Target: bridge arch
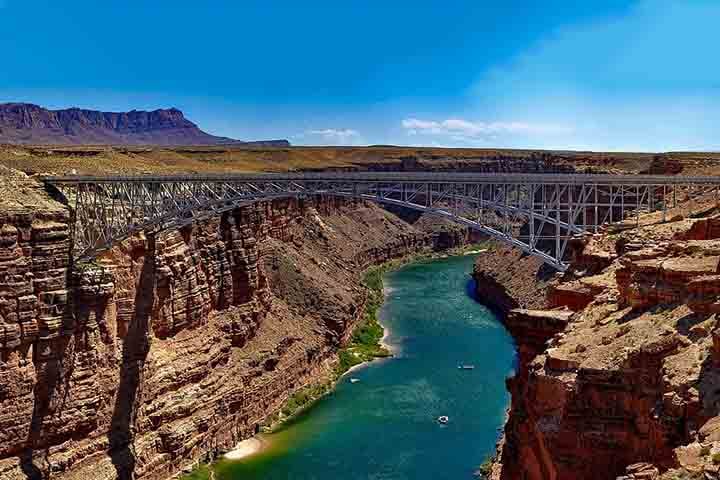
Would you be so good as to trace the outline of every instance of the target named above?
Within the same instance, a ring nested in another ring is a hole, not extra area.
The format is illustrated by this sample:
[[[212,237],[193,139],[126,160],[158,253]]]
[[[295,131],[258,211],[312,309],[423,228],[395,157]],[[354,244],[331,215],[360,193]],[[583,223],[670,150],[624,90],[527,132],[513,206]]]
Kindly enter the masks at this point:
[[[689,186],[698,191],[717,190],[720,182],[717,177],[671,177],[649,176],[483,174],[391,173],[321,173],[317,174],[259,174],[212,176],[51,177],[42,178],[46,184],[61,191],[72,210],[74,218],[73,255],[78,259],[89,259],[139,231],[161,231],[186,225],[251,203],[282,198],[299,198],[317,195],[351,198],[398,206],[442,217],[484,233],[541,259],[558,270],[566,269],[565,251],[569,240],[576,235],[597,230],[601,224],[625,220],[628,215],[658,209],[666,212],[669,197],[676,201],[678,192]]]

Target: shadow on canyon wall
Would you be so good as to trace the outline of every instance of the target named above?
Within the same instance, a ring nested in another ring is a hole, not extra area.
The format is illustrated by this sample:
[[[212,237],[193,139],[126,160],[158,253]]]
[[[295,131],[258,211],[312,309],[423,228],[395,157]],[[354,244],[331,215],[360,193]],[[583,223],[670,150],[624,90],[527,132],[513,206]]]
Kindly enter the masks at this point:
[[[155,279],[156,261],[155,236],[147,235],[147,247],[136,291],[134,306],[134,313],[123,342],[122,363],[120,367],[120,380],[108,435],[109,447],[108,453],[116,470],[118,480],[133,480],[136,461],[134,446],[134,426],[137,415],[136,408],[142,393],[141,388],[145,364],[150,347],[150,321],[153,311],[156,283]]]
[[[43,431],[46,421],[62,423],[62,417],[70,392],[70,382],[75,364],[75,356],[78,339],[77,331],[74,335],[68,335],[63,332],[54,338],[45,330],[46,326],[40,324],[40,337],[26,348],[32,348],[32,360],[36,376],[33,388],[33,408],[28,435],[24,447],[18,455],[20,469],[28,480],[41,480],[50,478],[49,449],[53,439],[47,431]],[[74,317],[68,316],[63,324],[70,332],[74,331]],[[54,434],[54,440],[63,441],[68,432]],[[36,463],[36,453],[42,449],[41,466]],[[70,280],[70,269],[68,269],[68,283]]]
[[[62,422],[61,416],[64,411],[70,390],[70,381],[75,360],[75,350],[76,336],[61,336],[50,340],[39,340],[34,344],[33,361],[36,374],[36,380],[33,390],[33,409],[29,431],[25,449],[18,456],[21,470],[29,480],[38,480],[49,478],[50,474],[48,461],[50,440],[46,431],[43,436],[43,427],[48,417],[56,416],[55,422]],[[41,469],[34,461],[36,450],[44,449],[44,464]],[[61,437],[64,433],[56,433],[55,437]],[[62,438],[55,438],[62,442]]]

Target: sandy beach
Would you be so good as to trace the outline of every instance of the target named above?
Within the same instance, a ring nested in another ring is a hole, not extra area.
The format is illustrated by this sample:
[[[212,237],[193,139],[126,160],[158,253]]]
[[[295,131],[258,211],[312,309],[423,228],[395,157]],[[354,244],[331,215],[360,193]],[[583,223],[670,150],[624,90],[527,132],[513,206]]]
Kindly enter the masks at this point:
[[[264,449],[267,445],[267,441],[257,437],[253,437],[242,441],[236,445],[234,449],[224,455],[228,460],[239,460],[258,453]]]

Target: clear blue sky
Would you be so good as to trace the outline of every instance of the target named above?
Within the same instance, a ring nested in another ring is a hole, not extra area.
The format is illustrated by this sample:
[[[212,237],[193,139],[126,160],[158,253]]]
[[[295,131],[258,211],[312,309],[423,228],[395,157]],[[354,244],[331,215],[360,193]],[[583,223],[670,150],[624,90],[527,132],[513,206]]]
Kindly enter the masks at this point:
[[[555,0],[499,1],[461,0],[255,1],[76,1],[0,0],[0,101],[29,101],[53,108],[73,106],[107,110],[148,109],[176,106],[211,133],[243,139],[287,138],[296,144],[377,144],[526,147],[613,150],[720,150],[720,0],[565,1]]]

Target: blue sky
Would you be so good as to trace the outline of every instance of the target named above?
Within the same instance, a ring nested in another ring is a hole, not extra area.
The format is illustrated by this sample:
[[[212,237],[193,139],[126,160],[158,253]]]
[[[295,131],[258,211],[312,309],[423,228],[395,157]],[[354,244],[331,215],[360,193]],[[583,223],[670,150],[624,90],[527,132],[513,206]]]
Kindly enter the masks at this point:
[[[148,109],[177,106],[208,132],[242,139],[287,138],[295,144],[377,144],[625,150],[720,150],[720,0],[489,1],[471,0],[323,1],[79,1],[0,0],[0,42],[4,46],[0,68],[0,101],[29,101],[53,108],[73,106],[106,110]]]

